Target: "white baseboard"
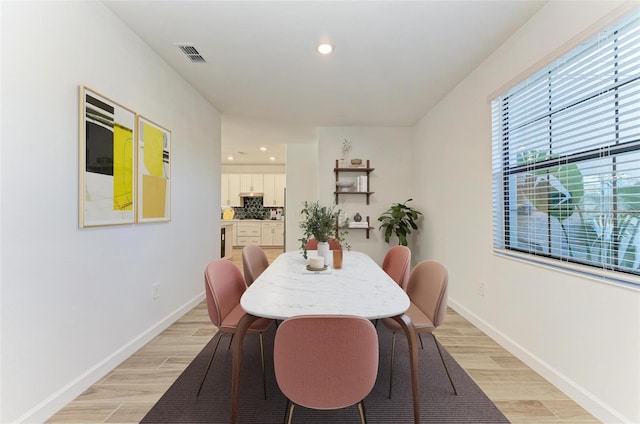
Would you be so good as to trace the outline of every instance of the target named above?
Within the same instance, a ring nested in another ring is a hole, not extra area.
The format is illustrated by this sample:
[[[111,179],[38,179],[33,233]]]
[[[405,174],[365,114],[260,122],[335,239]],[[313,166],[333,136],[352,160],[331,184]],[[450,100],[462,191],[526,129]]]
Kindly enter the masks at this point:
[[[171,313],[127,344],[122,347],[63,387],[19,418],[15,423],[43,423],[61,409],[125,360],[184,315],[205,299],[204,291]]]
[[[586,410],[604,423],[627,423],[632,421],[625,417],[578,384],[566,376],[495,328],[483,320],[478,316],[454,300],[449,297],[448,302],[449,306],[485,333],[503,347],[543,377]]]

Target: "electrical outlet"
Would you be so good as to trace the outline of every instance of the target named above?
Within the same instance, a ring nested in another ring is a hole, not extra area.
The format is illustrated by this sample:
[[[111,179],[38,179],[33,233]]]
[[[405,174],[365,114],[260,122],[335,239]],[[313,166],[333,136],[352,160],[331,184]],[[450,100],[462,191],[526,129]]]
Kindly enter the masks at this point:
[[[479,282],[478,287],[478,295],[482,297],[486,296],[485,295],[485,283],[483,282]]]
[[[159,290],[160,283],[156,282],[157,283],[152,284],[152,299],[158,299],[160,295]]]

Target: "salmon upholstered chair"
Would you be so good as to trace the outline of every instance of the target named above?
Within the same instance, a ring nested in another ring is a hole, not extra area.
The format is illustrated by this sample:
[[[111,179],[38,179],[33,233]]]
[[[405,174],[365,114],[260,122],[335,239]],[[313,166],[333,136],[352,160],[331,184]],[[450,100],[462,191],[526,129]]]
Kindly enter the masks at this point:
[[[357,404],[359,409],[362,422],[366,422],[362,401],[372,390],[376,381],[378,366],[378,339],[376,331],[370,321],[362,317],[339,315],[304,315],[290,318],[281,323],[276,333],[274,344],[274,369],[278,385],[291,404],[288,412],[290,424],[295,405],[317,410],[340,409]]]
[[[329,249],[332,250],[340,250],[343,248],[342,247],[339,241],[334,238],[330,238],[329,241]],[[311,238],[306,244],[306,249],[309,250],[317,250],[317,245],[318,241],[314,238]]]
[[[235,264],[225,259],[218,259],[209,263],[205,271],[205,283],[207,307],[210,320],[222,334],[220,333],[197,394],[199,396],[215,355],[222,336],[235,334],[240,319],[246,314],[240,304],[240,299],[246,288],[242,274]],[[268,329],[274,320],[259,318],[252,323],[248,330],[249,333],[259,333],[262,365],[264,395],[266,400],[266,384],[264,368],[264,353],[262,332]]]
[[[383,270],[405,290],[409,279],[411,258],[411,250],[406,246],[398,245],[390,248],[385,255],[382,266]]]
[[[433,260],[425,260],[417,264],[411,272],[406,288],[406,292],[410,299],[410,306],[406,313],[411,320],[422,345],[421,334],[431,334],[433,338],[455,395],[457,393],[442,354],[441,348],[433,331],[444,321],[447,305],[448,281],[448,270],[440,263]],[[389,393],[389,399],[391,396],[395,348],[395,338],[397,332],[402,332],[400,325],[394,320],[390,318],[384,318],[383,323],[393,331]]]
[[[246,245],[242,251],[242,258],[245,282],[247,287],[251,285],[269,265],[267,257],[263,249],[258,246],[252,245]]]

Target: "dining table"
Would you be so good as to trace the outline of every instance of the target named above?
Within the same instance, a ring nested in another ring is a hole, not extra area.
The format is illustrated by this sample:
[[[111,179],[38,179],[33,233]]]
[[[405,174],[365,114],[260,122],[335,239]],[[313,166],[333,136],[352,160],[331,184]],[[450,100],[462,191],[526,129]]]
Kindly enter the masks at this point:
[[[258,318],[268,318],[276,320],[282,320],[301,315],[354,315],[373,320],[383,318],[392,318],[398,322],[406,334],[409,348],[414,420],[416,424],[420,422],[419,405],[418,364],[417,339],[411,320],[405,313],[410,305],[410,299],[405,292],[373,259],[363,252],[344,250],[341,269],[334,269],[330,266],[321,271],[308,268],[309,260],[304,258],[300,251],[288,251],[278,256],[248,288],[241,297],[241,306],[246,313],[240,320],[233,339],[231,395],[231,412],[230,423],[236,423],[239,399],[240,374],[244,337],[251,323]],[[318,255],[316,251],[308,250],[307,255],[311,257]]]

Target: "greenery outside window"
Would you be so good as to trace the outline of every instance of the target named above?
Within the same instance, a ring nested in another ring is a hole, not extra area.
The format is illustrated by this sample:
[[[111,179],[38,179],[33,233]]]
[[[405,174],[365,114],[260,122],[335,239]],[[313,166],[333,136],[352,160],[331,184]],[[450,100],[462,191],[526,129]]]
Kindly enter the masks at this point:
[[[508,254],[512,252],[551,259],[559,266],[571,263],[588,266],[581,269],[595,274],[601,269],[618,272],[617,278],[630,284],[638,284],[639,279],[623,277],[630,275],[640,276],[640,8],[492,101],[493,176],[494,250]]]

